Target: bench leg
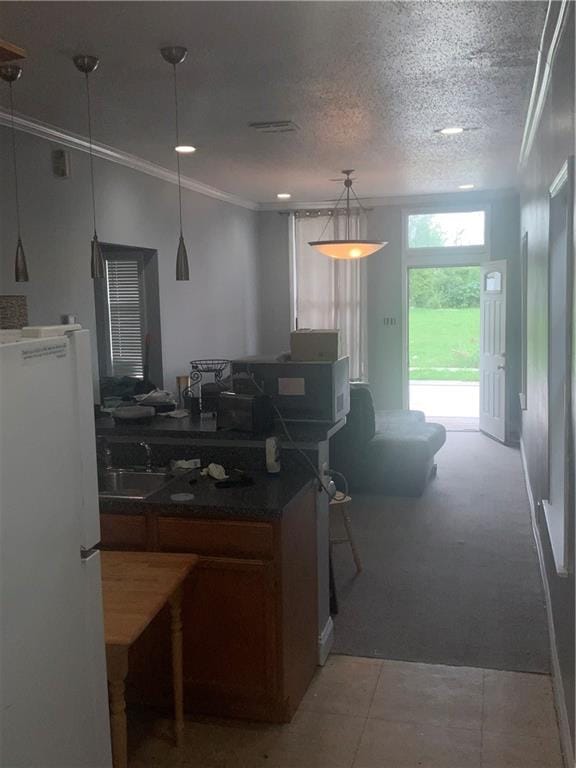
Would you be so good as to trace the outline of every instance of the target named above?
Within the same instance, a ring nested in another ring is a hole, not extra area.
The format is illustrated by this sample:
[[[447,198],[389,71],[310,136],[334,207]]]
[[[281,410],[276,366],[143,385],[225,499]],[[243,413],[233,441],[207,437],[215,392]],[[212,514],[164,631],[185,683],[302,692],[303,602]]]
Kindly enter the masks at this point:
[[[128,649],[124,647],[111,646],[106,648],[111,731],[113,762],[114,768],[127,768],[128,763],[127,754],[127,724],[125,706],[125,680],[128,670]]]

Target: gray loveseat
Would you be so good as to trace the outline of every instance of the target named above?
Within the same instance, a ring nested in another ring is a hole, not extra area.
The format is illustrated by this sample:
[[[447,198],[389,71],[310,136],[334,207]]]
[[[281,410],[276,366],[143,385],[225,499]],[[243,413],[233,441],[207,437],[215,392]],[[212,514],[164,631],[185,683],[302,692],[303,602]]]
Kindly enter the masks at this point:
[[[436,472],[435,455],[445,442],[447,433],[442,425],[426,422],[424,412],[404,410],[375,412],[372,395],[367,384],[351,384],[351,406],[346,425],[330,440],[330,467],[345,475],[351,491],[364,491],[403,496],[418,496],[422,494],[429,480]]]

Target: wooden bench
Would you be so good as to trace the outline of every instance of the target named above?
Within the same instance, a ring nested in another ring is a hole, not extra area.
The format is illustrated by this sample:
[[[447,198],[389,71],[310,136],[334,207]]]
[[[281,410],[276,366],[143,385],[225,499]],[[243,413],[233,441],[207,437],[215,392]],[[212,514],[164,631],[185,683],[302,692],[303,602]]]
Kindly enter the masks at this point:
[[[183,728],[183,689],[181,604],[182,584],[199,560],[196,556],[187,554],[124,552],[101,552],[104,621],[111,724],[112,750],[114,768],[127,768],[127,728],[125,708],[125,681],[128,670],[128,654],[130,648],[160,611],[166,603],[170,603],[171,623],[172,668],[176,744],[180,745]]]

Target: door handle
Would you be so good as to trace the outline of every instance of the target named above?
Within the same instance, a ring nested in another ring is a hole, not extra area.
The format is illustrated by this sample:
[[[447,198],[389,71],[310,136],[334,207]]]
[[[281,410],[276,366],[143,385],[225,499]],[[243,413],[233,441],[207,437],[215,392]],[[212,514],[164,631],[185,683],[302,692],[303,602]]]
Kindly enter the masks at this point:
[[[86,562],[92,558],[97,555],[100,549],[99,545],[95,545],[97,546],[91,548],[87,548],[81,547],[80,550],[80,557],[82,562]]]
[[[497,365],[497,369],[500,370],[505,370],[506,366],[502,364],[498,364],[500,365]]]

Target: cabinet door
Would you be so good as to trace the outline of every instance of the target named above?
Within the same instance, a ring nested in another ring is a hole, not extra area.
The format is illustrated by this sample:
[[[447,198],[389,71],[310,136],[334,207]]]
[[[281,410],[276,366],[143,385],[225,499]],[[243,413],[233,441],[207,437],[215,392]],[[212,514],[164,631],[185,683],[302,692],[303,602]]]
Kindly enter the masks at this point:
[[[279,685],[278,640],[276,633],[275,610],[276,593],[273,565],[265,561],[218,558],[203,558],[184,586],[182,610],[183,628],[184,702],[185,711],[281,722],[285,717],[285,706]],[[170,628],[168,611],[162,611],[131,649],[128,688],[128,700],[157,704],[171,710]]]
[[[137,515],[109,514],[100,514],[101,544],[103,548],[108,549],[137,551],[146,550],[146,521],[144,516]]]
[[[278,639],[275,617],[276,592],[273,565],[265,561],[218,558],[204,558],[185,591],[183,604],[184,626],[184,673],[186,702],[192,710],[221,713],[223,709],[231,715],[269,718],[274,711],[281,709],[278,667]]]

